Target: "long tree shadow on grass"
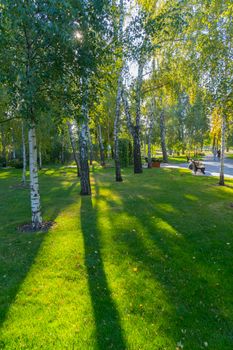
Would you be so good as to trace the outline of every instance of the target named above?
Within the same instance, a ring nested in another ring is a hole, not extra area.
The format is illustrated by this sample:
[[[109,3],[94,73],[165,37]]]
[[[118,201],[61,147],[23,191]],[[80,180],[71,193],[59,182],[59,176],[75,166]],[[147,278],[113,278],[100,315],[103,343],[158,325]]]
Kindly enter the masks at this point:
[[[87,268],[89,289],[92,303],[95,320],[97,343],[100,350],[112,349],[117,350],[124,350],[126,347],[120,322],[120,318],[117,309],[110,292],[104,268],[104,264],[101,256],[100,237],[97,220],[97,209],[93,205],[91,197],[81,197],[81,226],[84,238],[85,252],[85,263]]]
[[[125,256],[135,264],[139,266],[139,271],[146,272],[160,284],[165,292],[169,303],[171,307],[167,315],[162,313],[163,325],[160,332],[173,340],[175,345],[180,339],[188,349],[198,349],[204,348],[208,342],[212,349],[232,349],[232,339],[233,319],[230,315],[232,311],[229,295],[232,295],[232,285],[229,280],[232,254],[224,248],[226,244],[223,240],[230,239],[229,230],[229,225],[222,221],[221,212],[214,212],[215,216],[209,216],[209,206],[217,200],[221,201],[225,200],[223,194],[210,190],[199,182],[191,183],[191,178],[184,176],[182,182],[177,180],[179,175],[170,182],[163,183],[159,178],[161,189],[153,190],[154,183],[150,192],[145,191],[144,183],[140,182],[135,192],[134,178],[125,188],[125,192],[115,191],[121,200],[121,212],[128,217],[128,227],[124,221],[124,227],[112,236],[115,241],[115,251]],[[112,223],[117,222],[117,215],[114,210],[114,202],[107,197],[100,196],[108,205],[108,218]],[[145,303],[150,299],[153,305],[153,296],[148,295],[145,281],[144,289],[140,289],[140,284],[136,292],[138,296],[146,298]],[[154,316],[150,313],[148,309],[144,316],[150,324],[157,321]],[[135,284],[130,281],[126,281],[128,290],[135,288]],[[131,222],[135,222],[136,228],[132,235],[132,226]],[[230,213],[226,211],[224,220],[229,219]],[[169,192],[174,194],[170,197]]]
[[[14,301],[30,270],[36,259],[44,240],[49,233],[22,233],[17,231],[16,223],[23,223],[30,213],[28,194],[28,190],[17,189],[12,192],[12,190],[5,190],[15,183],[15,178],[18,173],[11,171],[12,177],[8,177],[4,182],[4,187],[0,188],[0,195],[2,200],[5,204],[3,209],[0,214],[0,220],[3,224],[0,228],[0,327],[2,327],[7,317],[10,308]],[[42,212],[44,219],[54,221],[61,211],[75,201],[80,189],[76,188],[77,182],[75,172],[68,187],[60,185],[64,179],[63,175],[55,179],[41,176],[41,188]],[[14,219],[13,223],[9,222],[8,217],[11,217],[10,207],[14,207]],[[5,344],[0,344],[0,348]]]

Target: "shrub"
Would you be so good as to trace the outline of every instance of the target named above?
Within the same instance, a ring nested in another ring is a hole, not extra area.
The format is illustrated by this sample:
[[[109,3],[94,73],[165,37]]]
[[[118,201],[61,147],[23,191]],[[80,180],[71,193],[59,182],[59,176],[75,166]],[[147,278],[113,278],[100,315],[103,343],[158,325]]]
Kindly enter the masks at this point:
[[[6,167],[7,164],[6,159],[5,157],[0,157],[0,167]]]
[[[23,161],[19,159],[12,159],[14,160],[10,160],[8,163],[8,165],[17,169],[22,169],[23,167]]]

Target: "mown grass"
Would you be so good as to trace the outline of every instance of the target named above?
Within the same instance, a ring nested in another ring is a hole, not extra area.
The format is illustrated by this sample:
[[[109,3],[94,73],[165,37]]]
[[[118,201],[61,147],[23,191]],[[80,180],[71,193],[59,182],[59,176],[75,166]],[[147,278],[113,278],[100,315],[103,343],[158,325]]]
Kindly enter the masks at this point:
[[[145,169],[143,175],[133,175],[131,170],[124,170],[124,183],[114,183],[113,169],[97,170],[92,171],[93,197],[79,197],[79,185],[74,168],[52,168],[41,171],[40,181],[44,220],[53,220],[57,223],[46,233],[19,233],[15,227],[29,220],[30,214],[28,190],[13,187],[20,179],[20,172],[16,170],[0,170],[0,236],[1,240],[0,271],[0,293],[1,333],[0,348],[9,350],[18,349],[134,349],[190,349],[232,350],[233,338],[233,265],[232,189],[230,181],[227,187],[219,187],[215,178],[193,176],[185,170],[161,169]]]
[[[171,163],[187,163],[187,159],[186,155],[183,155],[179,156],[169,156],[168,158],[168,162]]]
[[[169,156],[168,158],[168,162],[172,164],[174,163],[174,164],[178,163],[182,164],[180,163],[187,163],[187,156],[185,155],[181,155],[179,156]],[[191,153],[190,157],[197,160],[202,160],[203,158],[203,156],[199,156],[197,157],[192,154]]]
[[[228,159],[233,159],[233,153],[227,153],[226,156]]]

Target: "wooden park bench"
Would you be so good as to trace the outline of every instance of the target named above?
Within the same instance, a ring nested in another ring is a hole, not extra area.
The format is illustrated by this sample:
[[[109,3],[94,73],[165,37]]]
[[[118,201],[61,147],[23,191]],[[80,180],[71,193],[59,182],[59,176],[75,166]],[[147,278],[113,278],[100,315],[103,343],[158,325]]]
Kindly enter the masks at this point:
[[[202,162],[194,160],[191,160],[191,164],[189,165],[191,165],[190,169],[194,171],[195,175],[199,169],[204,175],[205,173],[205,166]]]

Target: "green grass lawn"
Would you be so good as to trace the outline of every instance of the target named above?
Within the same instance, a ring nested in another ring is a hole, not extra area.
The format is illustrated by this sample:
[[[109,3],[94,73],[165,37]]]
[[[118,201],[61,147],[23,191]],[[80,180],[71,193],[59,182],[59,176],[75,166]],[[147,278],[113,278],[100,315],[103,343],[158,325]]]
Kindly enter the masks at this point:
[[[233,159],[233,153],[227,153],[226,156],[226,158],[231,159]]]
[[[20,181],[20,170],[0,170],[0,236],[1,240],[0,263],[0,318],[1,326],[0,349],[42,349],[49,350],[70,349],[162,350],[189,349],[233,350],[233,232],[232,217],[233,187],[219,187],[215,178],[195,176],[184,170],[170,169],[145,169],[143,174],[133,176],[132,169],[124,170],[124,183],[114,183],[113,169],[95,170],[92,174],[93,197],[79,197],[79,187],[74,168],[51,168],[41,171],[40,178],[44,220],[52,220],[57,223],[46,233],[19,233],[15,227],[30,220],[29,194],[28,190],[12,187]]]
[[[180,163],[180,164],[183,163],[187,163],[187,156],[185,155],[181,155],[179,156],[169,156],[168,159],[169,163],[175,164]],[[192,153],[190,156],[190,157],[196,159],[201,160],[204,158],[201,156],[195,157]]]
[[[187,159],[186,155],[182,155],[180,156],[169,156],[168,159],[169,163],[187,163]]]

